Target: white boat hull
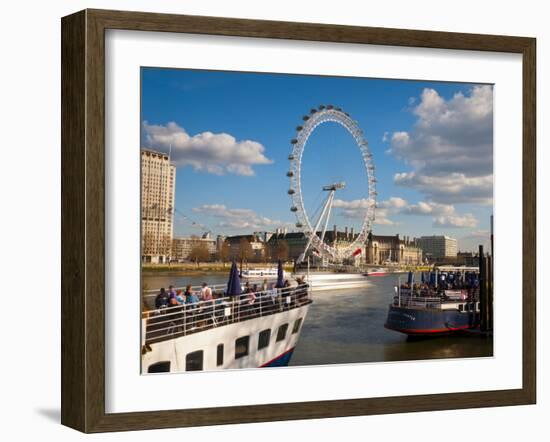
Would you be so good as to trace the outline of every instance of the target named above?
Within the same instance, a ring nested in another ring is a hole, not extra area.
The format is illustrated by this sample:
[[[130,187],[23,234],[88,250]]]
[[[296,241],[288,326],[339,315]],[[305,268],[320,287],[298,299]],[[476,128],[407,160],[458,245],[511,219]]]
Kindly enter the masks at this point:
[[[294,324],[300,319],[303,326],[309,307],[309,303],[297,308],[280,312],[270,315],[212,328],[204,331],[156,343],[150,345],[151,350],[142,356],[142,373],[148,373],[149,366],[163,362],[169,362],[169,372],[182,372],[187,370],[186,363],[187,355],[194,352],[203,351],[203,370],[212,370],[246,368],[254,368],[266,366],[278,366],[287,365],[291,355],[297,343],[302,327],[293,333]],[[249,335],[248,355],[236,358],[236,340]],[[271,329],[271,335],[268,346],[258,350],[259,332]],[[289,324],[284,339],[277,341],[277,334],[279,327],[285,324]],[[218,344],[223,344],[223,362],[218,365]]]
[[[294,277],[302,277],[307,281],[310,286],[312,291],[319,291],[336,290],[360,288],[367,287],[369,284],[367,277],[361,274],[351,273],[311,273],[308,275],[297,275]]]

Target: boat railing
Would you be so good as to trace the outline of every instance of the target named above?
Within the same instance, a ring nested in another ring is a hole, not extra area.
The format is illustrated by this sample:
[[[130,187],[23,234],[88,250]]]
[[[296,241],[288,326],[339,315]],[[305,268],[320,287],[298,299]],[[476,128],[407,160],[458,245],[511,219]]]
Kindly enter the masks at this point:
[[[142,289],[143,298],[147,299],[152,298],[157,296],[159,292],[159,289]],[[207,286],[215,293],[218,292],[223,293],[227,287],[227,283],[223,284],[216,284]],[[201,292],[202,286],[198,285],[199,286],[191,286],[191,291],[196,293]],[[187,286],[179,286],[177,287],[173,287],[174,290],[179,291],[185,292]]]
[[[458,297],[450,297],[444,295],[444,291],[439,293],[435,291],[422,291],[416,292],[409,290],[401,289],[400,293],[394,296],[393,302],[394,306],[407,307],[434,308],[444,308],[446,305],[460,303],[471,303],[479,301],[479,289],[473,289],[463,290],[462,296]]]
[[[304,284],[292,287],[262,291],[234,296],[217,297],[211,300],[166,307],[142,312],[142,323],[143,329],[142,344],[150,344],[191,334],[222,326],[270,315],[297,308],[312,302],[309,286]]]

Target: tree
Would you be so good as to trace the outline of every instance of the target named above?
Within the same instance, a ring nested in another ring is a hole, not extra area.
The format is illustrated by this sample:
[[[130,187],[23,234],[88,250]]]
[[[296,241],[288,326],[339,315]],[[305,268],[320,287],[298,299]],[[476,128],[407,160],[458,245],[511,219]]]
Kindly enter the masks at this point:
[[[237,258],[241,261],[249,261],[254,256],[252,247],[249,241],[245,238],[241,238],[240,240],[238,249],[237,254]]]
[[[270,257],[272,261],[282,260],[283,262],[288,260],[289,256],[289,247],[286,241],[278,241],[271,245],[270,250]]]
[[[206,243],[197,240],[196,242],[193,242],[189,255],[189,259],[195,262],[198,268],[200,262],[204,262],[209,260],[210,254]]]
[[[229,260],[230,254],[230,246],[229,242],[225,240],[221,245],[219,250],[218,252],[218,256],[220,261],[225,262]]]

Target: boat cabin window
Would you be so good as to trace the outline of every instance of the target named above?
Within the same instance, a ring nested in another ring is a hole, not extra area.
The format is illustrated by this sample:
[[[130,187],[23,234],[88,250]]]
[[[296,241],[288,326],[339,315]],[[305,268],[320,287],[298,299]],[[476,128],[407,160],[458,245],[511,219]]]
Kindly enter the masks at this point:
[[[294,334],[298,332],[300,328],[302,322],[302,318],[298,318],[294,323],[292,331],[292,334]]]
[[[249,336],[245,336],[245,337],[238,338],[235,342],[235,359],[239,359],[240,358],[248,355],[249,351]]]
[[[280,326],[278,330],[276,341],[277,342],[281,341],[285,339],[288,327],[288,323]]]
[[[170,372],[171,361],[162,361],[150,365],[148,368],[148,373],[161,373]]]
[[[258,342],[258,350],[268,347],[269,345],[271,333],[271,329],[267,329],[260,332]]]
[[[189,352],[186,356],[186,371],[199,371],[203,369],[203,352],[204,351],[201,350],[190,353]]]
[[[463,312],[464,310],[464,304],[459,304],[458,308],[459,312]]]
[[[217,349],[217,366],[219,366],[223,365],[224,353],[224,344],[218,344]]]

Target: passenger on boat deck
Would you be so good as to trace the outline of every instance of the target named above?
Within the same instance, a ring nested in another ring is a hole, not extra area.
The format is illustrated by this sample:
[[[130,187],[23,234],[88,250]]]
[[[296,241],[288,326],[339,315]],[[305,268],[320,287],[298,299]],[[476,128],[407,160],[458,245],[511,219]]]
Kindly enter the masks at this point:
[[[168,303],[170,307],[171,306],[181,305],[177,298],[177,294],[173,286],[171,285],[170,284],[168,292],[169,299]]]
[[[269,286],[268,292],[267,292],[271,298],[273,302],[275,302],[278,295],[278,292],[276,288],[275,287],[275,283],[270,283]]]
[[[161,288],[159,293],[155,299],[155,307],[156,309],[165,308],[169,305],[169,297],[165,290],[165,288]]]
[[[209,301],[213,300],[212,291],[210,287],[209,288],[206,282],[203,282],[202,287],[200,293],[200,300],[203,301]]]
[[[185,298],[182,294],[182,290],[180,288],[176,293],[176,298],[180,305],[181,304],[185,304]]]
[[[199,298],[193,293],[191,289],[191,285],[189,285],[186,287],[185,298],[185,303],[188,304],[195,304],[199,302]]]
[[[176,296],[176,292],[173,286],[174,285],[169,285],[168,292],[169,297],[171,298],[175,298]]]
[[[262,289],[263,291],[267,291],[268,289],[268,280],[266,279],[263,280]]]
[[[258,290],[257,291],[257,286],[255,283],[252,289],[249,288],[247,299],[248,299],[248,304],[252,304],[254,303],[256,299],[256,295],[255,294]]]

